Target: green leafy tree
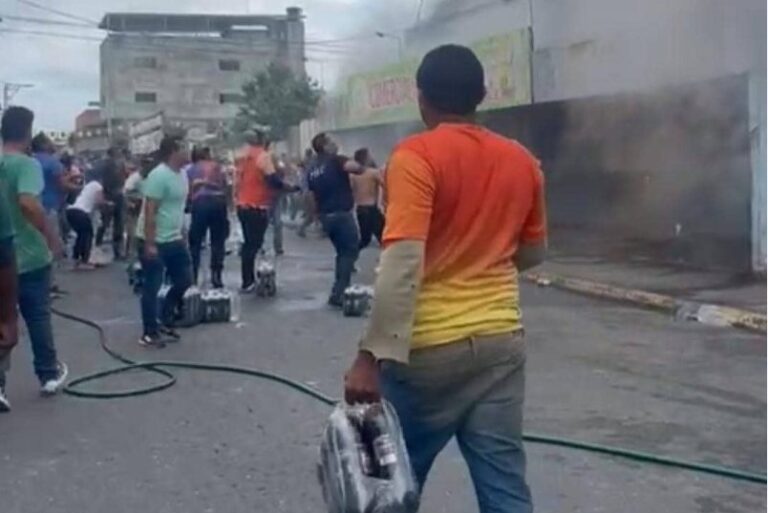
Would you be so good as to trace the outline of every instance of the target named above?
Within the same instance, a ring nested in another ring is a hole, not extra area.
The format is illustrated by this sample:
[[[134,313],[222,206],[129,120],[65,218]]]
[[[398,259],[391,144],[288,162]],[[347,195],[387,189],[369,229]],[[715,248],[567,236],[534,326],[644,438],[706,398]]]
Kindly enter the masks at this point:
[[[231,127],[231,132],[240,133],[249,129],[268,129],[273,139],[283,139],[287,134],[288,128],[298,125],[302,121],[313,117],[322,94],[317,82],[305,76],[296,76],[286,66],[273,62],[264,70],[256,73],[254,77],[242,86],[243,100],[238,113]]]

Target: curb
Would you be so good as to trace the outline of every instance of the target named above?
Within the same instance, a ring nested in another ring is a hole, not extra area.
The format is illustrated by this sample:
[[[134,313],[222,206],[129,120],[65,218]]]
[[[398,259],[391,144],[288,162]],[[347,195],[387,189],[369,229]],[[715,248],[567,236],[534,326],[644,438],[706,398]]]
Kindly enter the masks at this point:
[[[713,326],[729,326],[743,329],[762,334],[766,334],[766,315],[738,308],[682,300],[666,295],[633,289],[629,289],[582,279],[566,277],[543,272],[529,272],[522,274],[523,278],[540,286],[551,286],[576,293],[633,304],[648,308],[665,312],[674,315],[677,319],[694,321]]]

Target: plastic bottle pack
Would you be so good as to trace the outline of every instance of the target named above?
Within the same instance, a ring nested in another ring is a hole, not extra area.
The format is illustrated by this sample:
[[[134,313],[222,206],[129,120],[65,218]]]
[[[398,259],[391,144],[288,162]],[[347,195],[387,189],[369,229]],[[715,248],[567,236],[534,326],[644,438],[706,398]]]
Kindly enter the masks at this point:
[[[140,295],[143,287],[143,279],[144,279],[142,267],[140,261],[134,261],[129,264],[126,269],[128,277],[129,286],[131,286],[133,291],[135,295]]]
[[[239,295],[236,291],[232,291],[225,289],[210,289],[202,292],[201,298],[203,313],[203,322],[209,323],[238,322],[240,314],[240,306]]]
[[[412,471],[397,415],[389,403],[382,401],[382,403],[350,406],[338,405],[331,414],[321,445],[318,474],[324,497],[329,513],[415,513],[419,506],[419,492]]]
[[[265,260],[258,262],[256,268],[256,279],[257,283],[256,288],[257,295],[261,297],[272,297],[276,295],[276,271],[273,263]]]
[[[201,298],[201,293],[198,287],[192,286],[187,289],[183,297],[181,308],[179,313],[180,315],[176,321],[177,326],[184,327],[192,327],[203,321],[203,310]],[[169,285],[163,285],[158,293],[159,308],[161,311],[169,289]]]
[[[365,286],[355,284],[344,290],[342,309],[344,316],[351,317],[359,317],[365,315],[371,307],[371,300],[373,296],[373,287]]]

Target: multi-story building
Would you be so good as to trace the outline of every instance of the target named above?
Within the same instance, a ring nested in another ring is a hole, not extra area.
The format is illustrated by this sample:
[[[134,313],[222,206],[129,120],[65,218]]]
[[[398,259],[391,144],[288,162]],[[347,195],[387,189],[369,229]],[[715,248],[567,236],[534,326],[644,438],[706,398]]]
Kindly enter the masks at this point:
[[[541,161],[546,177],[552,247],[560,253],[617,255],[766,272],[766,105],[765,0],[742,0],[736,9],[731,3],[705,0],[676,0],[669,2],[619,2],[604,0],[434,0],[428,15],[403,33],[377,34],[404,47],[402,63],[387,64],[371,57],[373,45],[355,53],[346,68],[354,71],[322,108],[317,129],[334,131],[346,151],[366,146],[382,161],[403,136],[421,129],[414,76],[421,55],[442,43],[470,44],[485,67],[487,94],[481,114],[482,123],[527,145]],[[362,60],[379,65],[373,70],[364,68]]]
[[[101,69],[101,115],[109,128],[117,124],[145,118],[161,111],[168,123],[186,128],[189,138],[202,140],[209,134],[213,134],[236,115],[242,84],[273,61],[284,64],[297,74],[305,73],[304,26],[301,8],[287,8],[285,15],[205,15],[110,13],[105,15],[99,27],[109,32],[100,49]]]
[[[102,117],[100,108],[90,107],[81,112],[75,119],[75,128],[71,138],[72,148],[75,153],[82,156],[96,156],[105,153],[110,146],[110,142],[109,131],[106,123]],[[125,128],[119,124],[114,124],[112,136],[116,136],[118,132],[123,133]]]

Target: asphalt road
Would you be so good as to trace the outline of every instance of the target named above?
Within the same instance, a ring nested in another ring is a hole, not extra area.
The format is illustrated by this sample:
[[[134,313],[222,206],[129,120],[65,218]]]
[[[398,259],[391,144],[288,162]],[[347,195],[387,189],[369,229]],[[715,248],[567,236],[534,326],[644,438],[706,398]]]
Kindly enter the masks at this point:
[[[237,376],[180,370],[176,387],[151,396],[109,401],[38,397],[26,340],[22,342],[9,377],[9,393],[15,411],[0,417],[0,513],[268,512],[324,512],[315,472],[319,437],[329,410],[324,406],[274,384]],[[687,459],[765,472],[766,468],[766,338],[732,330],[678,322],[656,313],[525,285],[523,293],[529,350],[526,430],[621,446]],[[328,242],[287,237],[288,254],[278,264],[279,295],[274,300],[243,298],[243,325],[204,325],[185,332],[182,343],[159,350],[144,350],[135,343],[140,330],[137,299],[129,294],[122,265],[87,274],[62,273],[61,282],[71,294],[59,302],[60,308],[96,319],[105,324],[116,348],[137,359],[173,359],[235,364],[279,372],[336,395],[341,393],[341,374],[350,360],[365,320],[344,318],[324,306],[333,263]],[[766,487],[560,448],[528,444],[529,476],[538,512],[587,512],[752,513],[766,509]],[[422,511],[433,513],[476,512],[473,491],[458,451],[451,445],[439,458],[425,490]],[[93,331],[57,318],[54,325],[59,349],[74,376],[115,365],[99,349]],[[144,383],[154,377],[138,372],[98,386],[118,388]],[[366,251],[358,280],[370,282],[377,251]],[[228,283],[237,284],[236,261],[229,259]]]

